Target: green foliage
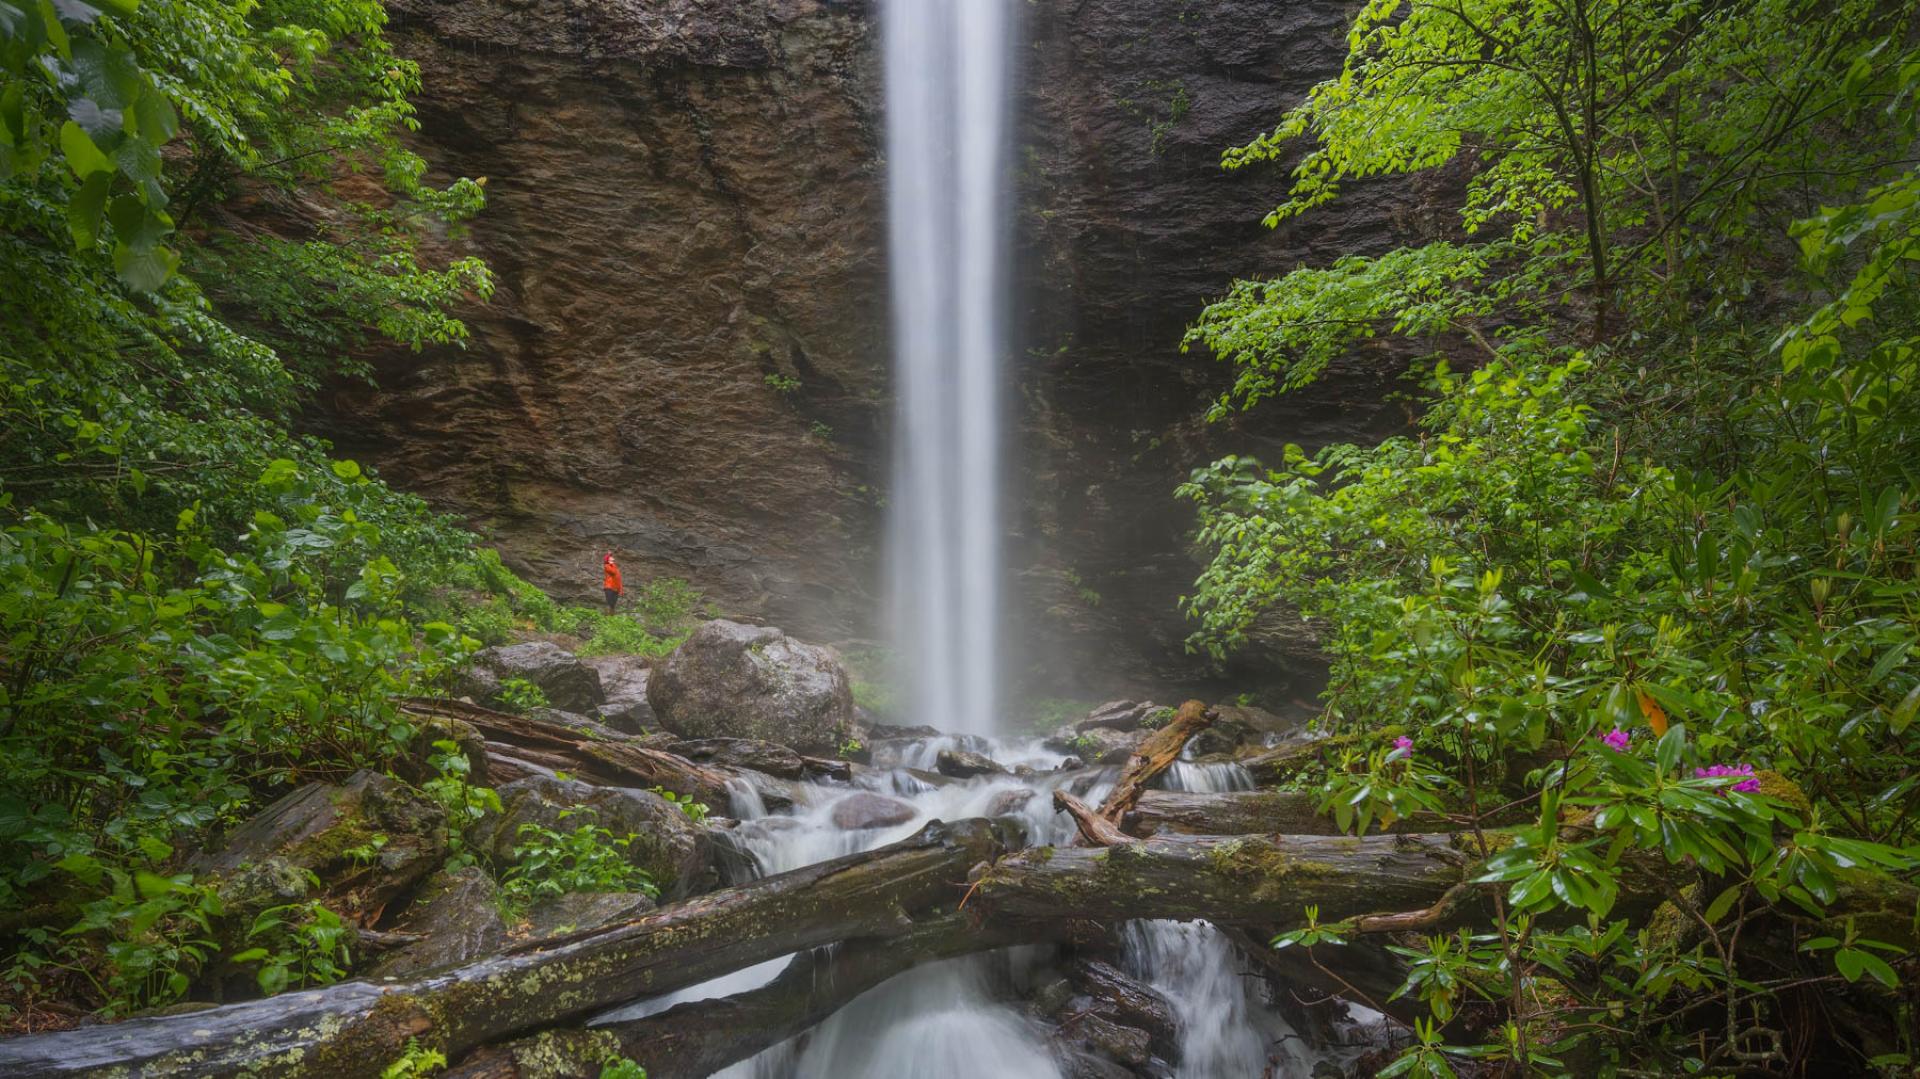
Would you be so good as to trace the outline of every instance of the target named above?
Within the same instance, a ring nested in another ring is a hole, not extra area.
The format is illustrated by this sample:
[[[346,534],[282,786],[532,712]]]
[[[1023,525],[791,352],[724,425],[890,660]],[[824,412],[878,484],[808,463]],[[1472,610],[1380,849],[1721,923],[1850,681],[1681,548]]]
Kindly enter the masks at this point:
[[[1328,204],[1349,181],[1456,164],[1468,178],[1460,219],[1466,236],[1236,285],[1189,334],[1238,369],[1215,418],[1311,382],[1358,343],[1391,333],[1438,350],[1420,385],[1429,405],[1416,430],[1374,446],[1288,447],[1276,468],[1230,457],[1197,472],[1181,492],[1200,505],[1199,540],[1214,556],[1186,605],[1201,624],[1192,644],[1218,654],[1263,646],[1276,618],[1296,612],[1315,622],[1333,662],[1323,724],[1344,734],[1321,788],[1321,808],[1356,831],[1415,813],[1447,815],[1470,831],[1495,914],[1484,924],[1401,951],[1412,993],[1434,1013],[1388,1074],[1449,1074],[1449,1058],[1476,1057],[1558,1072],[1573,1049],[1614,1068],[1660,1074],[1784,1066],[1782,986],[1895,984],[1903,945],[1829,928],[1798,971],[1770,970],[1752,953],[1757,924],[1812,918],[1832,927],[1848,887],[1910,887],[1920,862],[1914,761],[1919,760],[1920,514],[1917,281],[1920,175],[1899,159],[1916,129],[1920,55],[1904,52],[1913,13],[1873,3],[1476,0],[1445,6],[1373,0],[1356,18],[1346,70],[1228,164],[1276,160],[1297,137],[1314,139],[1272,224]],[[1671,898],[1685,932],[1654,932],[1617,914],[1628,865],[1704,876],[1705,896]],[[1483,1045],[1446,1045],[1441,1030],[1471,1000],[1504,1020]],[[1536,1022],[1538,986],[1549,979],[1565,991],[1551,1025]]]
[[[802,384],[800,379],[775,372],[767,374],[764,380],[768,387],[783,396],[790,395],[799,390]]]
[[[518,678],[509,678],[502,681],[498,695],[501,705],[511,711],[524,713],[534,709],[548,707],[550,703],[542,688],[529,680]]]
[[[586,822],[569,831],[557,831],[531,822],[520,825],[514,850],[515,863],[502,878],[502,896],[508,903],[518,906],[534,900],[574,892],[641,892],[656,898],[660,894],[649,873],[628,861],[625,854],[633,836],[616,837],[605,828]],[[571,810],[560,813],[563,821],[574,814]]]
[[[291,987],[330,984],[345,978],[352,963],[350,947],[355,938],[353,927],[317,900],[273,907],[261,912],[249,928],[245,940],[254,945],[230,957],[234,963],[258,963],[257,981],[263,993],[273,995]]]
[[[56,938],[30,933],[31,942],[56,965],[79,974],[91,984],[103,1015],[119,1015],[180,1000],[214,951],[213,920],[224,912],[212,887],[194,882],[191,874],[166,874],[158,869],[172,852],[165,844],[149,838],[139,845],[139,853],[123,859],[76,852],[59,860],[59,870],[99,896],[80,905],[81,918]]]
[[[693,823],[697,825],[703,823],[712,810],[706,803],[698,801],[691,795],[678,794],[663,787],[655,786],[649,790],[676,806]]]
[[[409,1038],[401,1055],[383,1069],[380,1079],[426,1079],[444,1070],[448,1063],[445,1054],[439,1050],[421,1046],[416,1038]]]
[[[490,788],[474,786],[470,781],[472,763],[453,740],[435,740],[428,760],[436,775],[421,785],[421,789],[443,807],[447,814],[448,871],[454,871],[475,864],[477,858],[467,845],[464,837],[467,828],[490,812],[500,813],[503,807],[496,791]]]
[[[623,1057],[610,1057],[602,1063],[599,1079],[647,1079],[646,1070],[630,1059]]]

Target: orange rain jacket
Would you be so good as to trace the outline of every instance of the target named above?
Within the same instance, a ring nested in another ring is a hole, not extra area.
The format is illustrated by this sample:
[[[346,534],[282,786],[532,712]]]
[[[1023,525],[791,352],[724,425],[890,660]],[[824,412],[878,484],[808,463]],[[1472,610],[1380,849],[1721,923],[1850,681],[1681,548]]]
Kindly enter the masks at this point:
[[[610,590],[618,594],[623,593],[623,588],[621,572],[613,558],[609,555],[604,562],[604,588]]]

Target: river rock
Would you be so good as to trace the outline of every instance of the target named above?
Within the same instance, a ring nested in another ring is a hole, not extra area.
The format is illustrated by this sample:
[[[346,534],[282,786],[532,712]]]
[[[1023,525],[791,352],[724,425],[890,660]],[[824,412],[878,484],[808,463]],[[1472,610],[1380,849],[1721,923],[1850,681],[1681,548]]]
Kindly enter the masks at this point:
[[[691,760],[706,763],[715,763],[746,769],[781,778],[797,780],[807,771],[806,762],[799,754],[784,746],[760,740],[736,738],[710,738],[675,742],[667,746],[668,751]]]
[[[907,803],[868,792],[859,792],[844,798],[833,807],[832,820],[836,827],[849,831],[875,829],[891,827],[911,821],[916,815],[916,810]]]
[[[664,899],[676,899],[708,889],[712,883],[711,859],[704,831],[693,824],[679,808],[647,790],[593,786],[584,782],[532,775],[497,788],[503,811],[486,815],[468,830],[467,841],[501,866],[512,865],[520,826],[531,822],[563,833],[590,823],[606,829],[616,837],[633,836],[624,853],[630,862],[648,871]]]
[[[634,735],[644,734],[655,722],[651,706],[647,698],[647,685],[651,674],[645,657],[629,655],[608,655],[583,658],[582,662],[594,670],[599,677],[605,700],[595,711],[595,717],[606,726]]]
[[[498,908],[498,887],[489,875],[477,867],[470,866],[452,873],[442,871],[422,886],[396,928],[403,932],[422,935],[426,938],[390,954],[366,973],[371,977],[393,977],[463,964],[502,950],[508,933]]]
[[[526,929],[535,938],[590,930],[643,915],[655,909],[657,904],[651,897],[639,892],[574,892],[544,898],[533,904],[526,912]]]
[[[759,739],[783,744],[802,752],[833,754],[853,732],[853,709],[848,674],[835,651],[792,639],[778,629],[717,620],[704,623],[649,677],[648,696],[659,724],[689,739],[724,737]]]
[[[1010,788],[995,795],[986,808],[986,816],[991,817],[1007,815],[1022,811],[1033,799],[1037,792],[1028,788]]]
[[[1099,726],[1080,732],[1072,727],[1063,727],[1045,740],[1044,745],[1058,752],[1075,754],[1091,765],[1123,764],[1151,732],[1143,729],[1124,731]]]
[[[955,778],[966,779],[984,775],[1005,774],[1006,769],[986,755],[959,749],[943,749],[938,753],[936,767],[940,773]]]
[[[466,674],[457,686],[459,691],[480,703],[498,703],[502,683],[514,679],[524,680],[539,687],[551,707],[574,713],[591,713],[606,700],[598,673],[577,658],[549,641],[529,641],[516,644],[484,648],[474,654]]]
[[[1147,1036],[1151,1053],[1169,1060],[1176,1060],[1178,1051],[1178,1022],[1171,1002],[1160,992],[1105,962],[1082,958],[1065,971],[1074,988],[1091,1000],[1091,1012],[1121,1026],[1141,1031]]]
[[[1087,716],[1071,725],[1076,732],[1084,732],[1099,728],[1108,728],[1121,731],[1139,730],[1160,707],[1150,702],[1120,700],[1105,703],[1090,711]]]

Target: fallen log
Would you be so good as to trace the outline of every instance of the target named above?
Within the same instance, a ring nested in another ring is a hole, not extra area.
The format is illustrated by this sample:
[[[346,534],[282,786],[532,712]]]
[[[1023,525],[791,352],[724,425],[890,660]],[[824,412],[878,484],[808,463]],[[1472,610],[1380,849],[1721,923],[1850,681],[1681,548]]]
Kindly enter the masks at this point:
[[[1080,799],[1063,789],[1056,789],[1053,794],[1053,803],[1056,810],[1068,813],[1073,819],[1082,842],[1087,846],[1106,847],[1121,843],[1131,842],[1132,838],[1110,821]]]
[[[566,771],[587,782],[605,786],[661,787],[719,808],[728,806],[731,798],[731,784],[750,778],[741,771],[724,766],[699,764],[672,753],[639,745],[635,740],[596,737],[580,729],[558,723],[497,711],[459,701],[410,697],[402,702],[402,712],[417,716],[460,720],[480,730],[490,753],[514,763],[525,762],[549,771]]]
[[[1098,815],[1117,828],[1127,812],[1131,811],[1151,782],[1177,760],[1191,737],[1213,724],[1214,715],[1201,701],[1189,700],[1181,705],[1174,719],[1147,737],[1128,759],[1117,782],[1099,808]]]
[[[1317,812],[1315,795],[1311,792],[1267,790],[1209,793],[1150,790],[1143,792],[1134,809],[1121,820],[1127,834],[1143,837],[1171,834],[1206,835],[1282,834],[1293,835],[1335,835],[1342,834],[1331,817]],[[1449,831],[1459,827],[1440,816],[1395,821],[1386,831],[1396,833]]]
[[[963,913],[946,913],[918,922],[900,938],[854,942],[836,949],[818,949],[798,956],[768,985],[731,996],[684,1003],[654,1015],[582,1029],[550,1031],[482,1051],[446,1074],[446,1079],[594,1079],[609,1055],[625,1056],[644,1066],[650,1079],[701,1079],[812,1028],[865,992],[919,964],[1001,947],[1046,935],[1046,928],[1034,926],[982,929]]]
[[[954,905],[964,889],[968,870],[1002,850],[993,823],[976,819],[952,824],[933,823],[908,840],[688,900],[616,926],[553,939],[454,969],[405,980],[357,981],[177,1016],[154,1017],[0,1042],[0,1074],[16,1079],[75,1076],[112,1068],[126,1075],[375,1076],[401,1054],[410,1037],[456,1058],[484,1042],[544,1027],[579,1022],[615,1004],[692,985],[781,955],[855,938],[899,936],[913,929],[904,912]]]

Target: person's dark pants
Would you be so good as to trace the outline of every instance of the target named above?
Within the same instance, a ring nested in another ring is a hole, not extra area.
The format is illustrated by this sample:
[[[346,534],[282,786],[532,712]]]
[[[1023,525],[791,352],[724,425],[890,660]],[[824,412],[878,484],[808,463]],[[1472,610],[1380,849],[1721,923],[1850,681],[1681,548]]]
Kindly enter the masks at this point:
[[[604,589],[608,615],[614,614],[620,594],[617,590],[610,588]]]

